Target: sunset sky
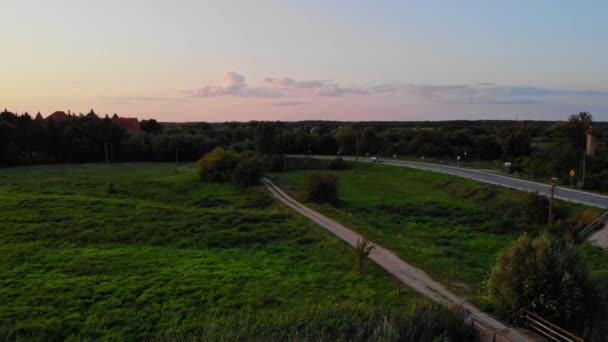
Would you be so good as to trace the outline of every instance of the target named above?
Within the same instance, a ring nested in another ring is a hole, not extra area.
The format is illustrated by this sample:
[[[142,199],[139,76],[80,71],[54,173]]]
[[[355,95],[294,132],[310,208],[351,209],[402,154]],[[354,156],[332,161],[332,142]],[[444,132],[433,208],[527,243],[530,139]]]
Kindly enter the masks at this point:
[[[170,121],[285,120],[325,119],[331,120],[542,119],[563,119],[574,112],[589,111],[599,120],[608,120],[608,1],[403,1],[347,1],[317,0],[295,1],[231,1],[39,0],[0,0],[0,107],[15,111],[48,114],[56,110],[107,113]]]

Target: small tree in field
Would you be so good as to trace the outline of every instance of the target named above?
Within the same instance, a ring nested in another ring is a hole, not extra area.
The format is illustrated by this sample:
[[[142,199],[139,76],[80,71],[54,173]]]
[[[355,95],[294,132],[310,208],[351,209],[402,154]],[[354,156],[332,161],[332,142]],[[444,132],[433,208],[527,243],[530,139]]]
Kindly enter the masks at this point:
[[[238,162],[232,173],[232,181],[240,190],[258,184],[260,179],[264,173],[264,160],[260,155],[253,153],[245,154],[244,152],[240,157]]]
[[[308,200],[317,203],[328,203],[332,205],[336,205],[339,201],[338,192],[338,180],[336,176],[331,174],[315,174],[310,177],[308,187]]]
[[[525,234],[520,237],[516,243],[499,256],[497,264],[492,270],[488,283],[489,298],[499,312],[516,322],[521,322],[524,316],[524,310],[530,310],[557,324],[561,324],[567,327],[575,325],[577,320],[584,316],[584,311],[585,290],[588,285],[589,277],[585,259],[574,246],[552,237],[545,231],[538,237],[534,239]]]
[[[355,255],[358,268],[361,274],[365,273],[366,269],[365,265],[365,261],[375,247],[372,242],[365,238],[358,240],[355,247]]]
[[[332,170],[344,170],[348,168],[348,165],[341,157],[337,157],[328,163],[328,168]]]
[[[210,182],[223,182],[230,181],[232,173],[238,162],[238,155],[234,152],[225,150],[220,147],[216,147],[197,162],[197,171],[200,178],[202,180]]]

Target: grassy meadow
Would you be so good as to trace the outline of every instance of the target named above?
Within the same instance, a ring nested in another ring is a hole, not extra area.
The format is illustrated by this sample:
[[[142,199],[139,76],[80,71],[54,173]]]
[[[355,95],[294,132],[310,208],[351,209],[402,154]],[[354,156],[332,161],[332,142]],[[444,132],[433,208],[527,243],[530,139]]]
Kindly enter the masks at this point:
[[[340,340],[366,329],[367,333],[378,332],[373,320],[388,318],[384,325],[419,315],[420,307],[429,308],[428,301],[409,290],[397,295],[390,277],[376,266],[363,276],[356,271],[351,252],[339,241],[275,201],[259,186],[240,193],[232,185],[200,183],[191,165],[149,164],[119,164],[113,165],[86,164],[78,165],[22,167],[0,170],[0,340],[197,340],[280,339],[287,340],[331,338]],[[374,195],[374,191],[344,186],[345,198],[397,206],[400,198]],[[447,329],[446,309],[425,309],[424,319],[438,321],[422,333],[440,334]],[[487,241],[492,245],[483,248],[488,257],[509,242],[510,237],[482,238],[471,232],[475,249]],[[475,266],[470,276],[475,276],[487,268],[489,261],[454,255]],[[456,234],[445,227],[438,231],[435,241],[447,241]],[[430,243],[427,248],[415,248],[428,256],[438,256],[436,249]],[[371,233],[377,213],[362,213],[371,219],[364,226]],[[431,239],[423,228],[414,233],[425,241]],[[472,204],[457,203],[457,210],[472,210]],[[294,174],[290,179],[298,183],[305,174]],[[403,232],[394,231],[398,241],[404,241]],[[430,194],[418,200],[421,205],[432,198]],[[448,263],[450,272],[457,272],[456,263]],[[109,182],[114,185],[114,191],[109,191]],[[468,243],[460,238],[458,246]],[[388,216],[380,222],[392,222]],[[351,177],[363,177],[367,172]]]
[[[328,171],[338,176],[342,203],[335,208],[328,205],[309,204],[324,213],[340,221],[378,243],[394,251],[404,259],[416,265],[457,292],[483,305],[481,293],[484,282],[499,253],[515,241],[522,232],[536,233],[546,228],[541,225],[526,222],[522,217],[522,204],[526,201],[528,193],[437,173],[384,165],[362,163],[358,171],[353,167],[344,171]],[[557,201],[556,210],[562,219],[552,229],[559,230],[559,234],[569,235],[567,227],[581,225],[600,214],[601,210],[580,205]],[[306,200],[306,187],[310,175],[320,171],[309,170],[276,174],[271,175],[277,184],[300,200]],[[582,247],[589,258],[592,269],[597,272],[608,272],[608,254],[596,248],[586,245]]]

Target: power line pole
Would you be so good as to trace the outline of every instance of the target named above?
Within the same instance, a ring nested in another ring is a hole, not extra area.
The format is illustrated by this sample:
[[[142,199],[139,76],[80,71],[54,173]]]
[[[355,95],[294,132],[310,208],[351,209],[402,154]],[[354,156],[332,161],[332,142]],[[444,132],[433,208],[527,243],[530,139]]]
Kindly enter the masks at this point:
[[[359,169],[359,136],[358,131],[355,127],[356,145],[356,171],[360,170]]]
[[[585,179],[586,157],[586,151],[583,151],[583,169],[582,180],[583,188],[585,183]]]
[[[557,179],[556,177],[552,177],[551,180],[550,199],[549,210],[548,221],[548,225],[553,223],[553,211],[554,195]]]

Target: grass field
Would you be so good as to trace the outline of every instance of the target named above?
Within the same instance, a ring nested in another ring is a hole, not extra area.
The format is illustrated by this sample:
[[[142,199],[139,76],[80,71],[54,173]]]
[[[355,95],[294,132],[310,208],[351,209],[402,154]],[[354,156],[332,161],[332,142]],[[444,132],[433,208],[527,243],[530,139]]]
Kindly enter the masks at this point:
[[[174,339],[231,340],[245,337],[300,336],[343,336],[334,332],[360,329],[371,315],[394,312],[415,314],[416,307],[426,306],[428,302],[408,289],[398,297],[389,277],[377,267],[371,267],[369,274],[361,275],[356,272],[353,258],[339,241],[277,203],[261,187],[239,193],[230,185],[200,183],[189,165],[147,164],[79,165],[26,167],[0,170],[0,340],[81,340],[98,339],[112,341],[142,339]],[[509,240],[505,238],[490,242],[501,247]],[[115,185],[116,193],[108,192],[108,181]],[[445,331],[441,323],[430,330]],[[344,194],[355,197],[355,189]],[[488,267],[483,260],[478,268]]]
[[[312,204],[315,208],[355,229],[372,240],[394,251],[406,260],[418,266],[449,287],[477,302],[481,301],[480,292],[491,268],[495,263],[497,255],[508,246],[524,231],[535,233],[545,228],[536,224],[530,224],[521,218],[521,205],[526,201],[527,193],[432,172],[366,163],[360,165],[360,170],[332,171],[339,179],[342,204],[336,208]],[[315,170],[272,174],[275,182],[301,200],[306,200],[306,185],[309,177]],[[574,224],[583,213],[591,216],[599,214],[599,210],[559,201],[555,206],[562,217],[559,230]],[[608,254],[590,246],[584,246],[594,271],[608,271]]]

